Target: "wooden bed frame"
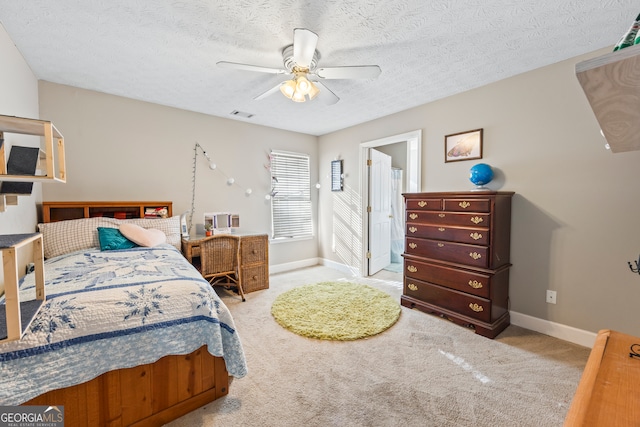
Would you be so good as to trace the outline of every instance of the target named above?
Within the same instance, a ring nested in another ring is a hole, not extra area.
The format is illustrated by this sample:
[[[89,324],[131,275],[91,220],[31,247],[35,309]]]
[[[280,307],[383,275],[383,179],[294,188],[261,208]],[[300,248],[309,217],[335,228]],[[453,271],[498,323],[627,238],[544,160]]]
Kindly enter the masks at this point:
[[[25,405],[64,406],[65,426],[109,426],[116,427],[133,426],[137,427],[162,425],[202,406],[228,393],[229,378],[223,358],[212,356],[204,346],[189,355],[173,356],[165,356],[154,363],[111,371],[84,383],[47,392],[23,404]]]
[[[223,357],[212,356],[204,346],[187,355],[171,355],[163,357],[154,363],[110,371],[84,383],[48,392],[24,403],[24,405],[64,406],[65,426],[105,426],[116,427],[133,426],[137,427],[161,425],[188,413],[220,397],[228,394],[229,377]],[[105,202],[89,202],[89,205],[103,206]]]

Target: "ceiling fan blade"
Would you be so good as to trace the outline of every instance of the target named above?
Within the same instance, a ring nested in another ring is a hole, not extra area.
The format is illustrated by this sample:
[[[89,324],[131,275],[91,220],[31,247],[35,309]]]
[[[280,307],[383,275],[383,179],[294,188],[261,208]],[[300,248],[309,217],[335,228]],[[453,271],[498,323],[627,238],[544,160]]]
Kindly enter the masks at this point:
[[[309,68],[315,52],[318,40],[318,35],[310,30],[301,28],[294,29],[293,54],[293,60],[299,67]]]
[[[333,67],[318,68],[315,73],[321,78],[326,79],[367,79],[376,78],[380,75],[381,71],[380,67],[376,65],[370,65],[368,66],[355,66]]]
[[[252,65],[221,61],[216,63],[219,67],[249,71],[268,73],[275,74],[284,74],[288,72],[283,69],[279,69]]]
[[[314,81],[315,85],[319,86],[320,92],[317,96],[321,101],[327,105],[332,105],[337,103],[341,99],[331,91],[328,87],[319,81]]]
[[[255,97],[254,96],[254,100],[261,100],[271,95],[276,92],[278,92],[280,88],[284,82],[281,82],[272,88],[261,94]]]

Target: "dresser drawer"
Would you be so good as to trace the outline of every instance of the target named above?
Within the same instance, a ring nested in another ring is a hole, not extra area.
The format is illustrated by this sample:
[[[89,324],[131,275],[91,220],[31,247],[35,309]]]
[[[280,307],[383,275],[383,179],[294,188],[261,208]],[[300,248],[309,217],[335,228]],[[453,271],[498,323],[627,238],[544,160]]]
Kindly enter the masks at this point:
[[[246,293],[269,288],[269,279],[268,266],[266,265],[259,265],[248,267],[241,267],[241,281],[244,292]]]
[[[469,271],[421,261],[415,261],[409,258],[405,258],[405,275],[408,277],[458,290],[463,292],[490,299],[492,275]]]
[[[473,295],[421,281],[409,277],[405,277],[404,282],[404,295],[418,299],[432,305],[435,305],[484,322],[489,322],[491,319],[491,301]]]
[[[473,213],[441,212],[426,211],[422,212],[407,212],[407,224],[412,223],[431,224],[440,225],[457,226],[486,227],[490,227],[490,214],[478,213]],[[418,215],[412,219],[412,215]]]
[[[243,237],[241,240],[241,257],[243,265],[266,261],[267,257],[267,250],[268,240],[266,235],[262,236],[257,236]]]
[[[421,199],[416,199],[406,200],[406,210],[429,210],[433,211],[434,210],[438,211],[442,210],[442,198],[423,198]]]
[[[483,268],[487,268],[489,264],[489,251],[488,247],[441,241],[428,239],[410,238],[406,238],[406,253],[417,256],[457,263]]]
[[[472,228],[458,227],[439,225],[428,225],[407,223],[406,237],[417,237],[474,244],[479,245],[489,245],[489,233],[487,228]]]
[[[443,210],[448,211],[471,212],[490,212],[491,207],[491,203],[490,199],[480,199],[448,198],[443,200]]]

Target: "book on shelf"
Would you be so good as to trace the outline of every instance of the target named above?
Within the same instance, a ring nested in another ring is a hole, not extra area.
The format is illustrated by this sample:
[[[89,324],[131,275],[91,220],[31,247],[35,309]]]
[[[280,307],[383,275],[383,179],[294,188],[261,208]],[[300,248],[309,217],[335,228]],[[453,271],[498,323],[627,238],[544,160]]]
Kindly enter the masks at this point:
[[[168,208],[166,207],[152,207],[150,208],[146,208],[145,210],[144,217],[147,218],[166,218],[168,214]]]

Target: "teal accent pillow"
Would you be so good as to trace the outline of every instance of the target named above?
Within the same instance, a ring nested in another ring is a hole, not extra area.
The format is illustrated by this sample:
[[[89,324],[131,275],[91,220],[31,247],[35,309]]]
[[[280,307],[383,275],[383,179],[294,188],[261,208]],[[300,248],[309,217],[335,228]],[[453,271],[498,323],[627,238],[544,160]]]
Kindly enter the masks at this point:
[[[99,236],[100,249],[104,251],[133,248],[139,246],[133,242],[128,239],[116,228],[99,227],[97,228]]]

